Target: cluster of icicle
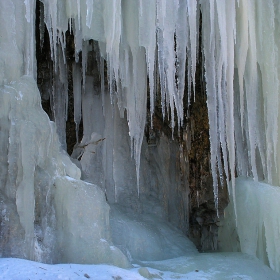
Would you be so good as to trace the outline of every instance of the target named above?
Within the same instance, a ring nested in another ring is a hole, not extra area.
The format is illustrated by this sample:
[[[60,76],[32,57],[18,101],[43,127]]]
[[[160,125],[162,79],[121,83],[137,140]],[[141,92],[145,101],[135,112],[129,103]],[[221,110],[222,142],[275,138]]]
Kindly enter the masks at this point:
[[[49,32],[52,49],[52,56],[57,69],[61,72],[61,80],[67,81],[62,69],[65,62],[65,33],[70,25],[75,39],[76,62],[79,58],[79,53],[82,52],[82,71],[79,75],[79,69],[75,69],[76,77],[85,84],[89,45],[88,41],[92,39],[98,42],[100,53],[101,90],[104,95],[104,61],[106,59],[109,90],[112,98],[116,98],[120,112],[126,110],[133,152],[136,162],[137,175],[139,179],[140,154],[146,120],[147,95],[148,81],[149,85],[151,117],[153,115],[155,95],[160,92],[163,116],[169,118],[174,129],[176,112],[178,124],[182,125],[184,114],[183,96],[195,91],[195,78],[200,25],[204,61],[209,121],[210,125],[211,163],[215,198],[218,202],[218,186],[225,173],[227,182],[232,179],[233,187],[236,174],[252,176],[256,179],[265,179],[270,183],[278,183],[277,172],[278,128],[279,57],[278,59],[280,9],[278,0],[99,0],[41,0],[44,4],[44,21]],[[78,127],[81,117],[81,91],[74,78],[75,118]],[[185,90],[185,80],[188,80],[188,90]]]

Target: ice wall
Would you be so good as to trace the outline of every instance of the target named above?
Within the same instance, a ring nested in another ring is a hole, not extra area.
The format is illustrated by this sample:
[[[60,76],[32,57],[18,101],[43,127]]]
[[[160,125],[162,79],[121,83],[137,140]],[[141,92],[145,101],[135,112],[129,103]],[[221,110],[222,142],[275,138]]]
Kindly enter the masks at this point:
[[[109,208],[102,190],[97,186],[80,181],[81,171],[70,160],[68,156],[60,147],[54,124],[50,122],[46,114],[42,109],[40,95],[34,79],[28,76],[23,76],[18,80],[2,86],[1,91],[1,140],[2,145],[1,176],[1,255],[27,258],[33,260],[48,262],[109,263],[125,267],[130,266],[126,258],[112,243],[109,225]]]
[[[80,180],[81,172],[61,147],[54,123],[50,121],[47,115],[42,109],[40,94],[34,79],[35,73],[34,61],[35,57],[34,49],[35,45],[34,30],[35,1],[25,1],[9,0],[0,3],[1,13],[1,29],[0,52],[1,71],[0,90],[0,125],[1,129],[0,140],[1,145],[0,170],[0,207],[1,211],[0,222],[0,251],[1,257],[17,257],[44,262],[107,263],[125,267],[130,265],[127,259],[119,249],[113,246],[109,225],[109,208],[104,194],[99,187]]]
[[[0,3],[1,10],[0,19],[2,27],[0,33],[1,38],[0,45],[0,85],[18,79],[23,73],[27,74],[34,75],[35,71],[35,58],[34,54],[35,40],[34,33],[35,13],[33,1],[16,2],[11,0]],[[18,28],[19,25],[22,28]]]
[[[227,251],[237,251],[241,250],[244,253],[257,257],[279,273],[280,267],[279,237],[280,231],[279,214],[279,207],[280,191],[279,187],[272,186],[264,183],[256,182],[251,179],[241,177],[236,180],[236,194],[237,228],[236,226],[236,222],[233,203],[231,202],[225,210],[225,219],[219,233],[219,245],[222,250]]]

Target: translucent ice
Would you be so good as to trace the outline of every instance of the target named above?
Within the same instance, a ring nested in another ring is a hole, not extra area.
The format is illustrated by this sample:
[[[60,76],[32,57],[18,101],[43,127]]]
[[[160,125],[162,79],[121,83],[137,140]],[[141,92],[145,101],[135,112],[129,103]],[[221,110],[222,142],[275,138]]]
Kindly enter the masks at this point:
[[[252,179],[238,178],[236,181],[236,194],[237,228],[233,205],[232,201],[225,211],[225,218],[220,231],[219,239],[220,248],[227,251],[236,251],[240,250],[244,253],[257,257],[273,269],[279,272],[280,268],[279,240],[280,232],[280,224],[278,212],[279,212],[279,207],[280,191],[279,187],[272,186],[267,184],[253,181]]]

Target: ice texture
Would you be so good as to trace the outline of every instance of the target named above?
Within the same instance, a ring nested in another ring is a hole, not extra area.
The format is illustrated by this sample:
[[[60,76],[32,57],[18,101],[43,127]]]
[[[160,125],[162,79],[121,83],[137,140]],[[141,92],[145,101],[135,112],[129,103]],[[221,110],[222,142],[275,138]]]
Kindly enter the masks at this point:
[[[8,236],[1,232],[1,236],[8,238],[2,248],[2,256],[6,256],[10,250],[10,255],[45,262],[106,263],[128,268],[129,263],[125,255],[111,242],[118,238],[119,230],[115,231],[110,228],[109,209],[104,193],[100,187],[80,180],[81,172],[79,168],[71,162],[65,151],[61,150],[54,123],[50,122],[46,114],[41,108],[39,91],[33,78],[24,75],[18,81],[4,86],[1,96],[1,122],[5,128],[1,137],[6,137],[7,148],[7,159],[1,163],[5,172],[1,177],[3,181],[7,178],[2,191],[4,199],[1,203],[1,213],[5,213],[5,218],[2,222],[2,229],[11,228],[13,234]],[[159,223],[158,228],[152,227],[143,237],[146,243],[144,254],[141,259],[150,254],[156,259],[179,256],[186,252],[195,251],[194,246],[188,239],[163,222]],[[92,133],[88,139],[83,139],[79,147],[84,150],[82,155],[81,164],[91,159],[86,157],[94,153],[104,140],[98,133]],[[157,237],[161,237],[156,247],[156,252],[151,253],[149,246]],[[119,176],[116,169],[114,173],[116,183],[121,186],[126,179]],[[139,246],[137,237],[132,235],[135,246]],[[127,130],[127,124],[122,121],[121,125]],[[115,168],[119,168],[123,165],[116,164]],[[172,242],[169,238],[177,236]],[[15,209],[8,204],[14,203]],[[119,154],[118,161],[123,160]],[[127,156],[131,160],[129,150]],[[162,254],[162,250],[166,250],[166,254]],[[139,236],[146,230],[142,229]],[[189,245],[182,249],[185,243]],[[137,222],[131,221],[132,226]],[[175,240],[181,245],[174,244]],[[121,122],[121,117],[116,119]],[[161,235],[158,231],[164,231]],[[132,164],[131,170],[135,169]],[[136,232],[140,229],[136,227]]]
[[[185,92],[185,79],[188,83],[188,101],[195,92],[195,81],[198,46],[200,41],[206,84],[213,188],[217,211],[219,207],[219,187],[225,178],[228,185],[231,179],[231,200],[234,206],[235,218],[240,237],[247,234],[247,228],[238,226],[243,220],[239,212],[245,204],[239,205],[239,196],[235,192],[235,175],[244,176],[280,186],[278,129],[279,117],[279,27],[280,1],[242,0],[199,0],[155,0],[151,1],[111,0],[40,0],[44,7],[44,19],[40,18],[41,40],[45,23],[49,36],[54,72],[51,101],[55,124],[51,123],[41,107],[39,94],[35,81],[36,76],[35,47],[35,0],[8,0],[0,2],[0,66],[1,182],[1,210],[3,214],[1,236],[2,255],[20,256],[47,262],[60,261],[55,251],[56,229],[69,234],[80,232],[59,211],[56,197],[74,197],[75,188],[86,189],[80,178],[99,185],[106,195],[109,202],[121,203],[138,213],[156,211],[157,215],[169,219],[175,225],[185,229],[183,224],[188,220],[188,184],[181,190],[180,168],[188,165],[182,160],[178,162],[178,149],[161,134],[151,148],[144,139],[146,123],[148,92],[150,96],[150,120],[154,111],[155,101],[160,95],[163,118],[169,120],[173,131],[176,124],[182,125],[186,114],[183,99]],[[75,62],[73,67],[74,106],[74,118],[76,125],[76,135],[82,119],[84,128],[82,142],[76,144],[72,157],[81,170],[75,165],[60,147],[66,148],[66,126],[68,103],[68,72],[66,60],[66,33],[69,27],[73,33],[75,48]],[[272,268],[279,270],[278,250],[273,248],[279,237],[277,226],[272,219],[269,225],[264,222],[265,238],[267,242],[267,262]],[[98,54],[96,59],[100,62],[101,90],[96,86],[92,76],[88,75],[91,54],[95,50]],[[71,249],[76,250],[75,241],[68,236],[71,246],[62,259],[70,261]],[[98,209],[107,215],[108,209],[101,194],[97,200],[101,205]],[[273,207],[273,191],[268,188],[267,195]],[[82,246],[87,246],[89,240],[77,238]],[[69,230],[60,228],[63,221],[69,224]],[[92,222],[86,212],[86,229]],[[69,201],[65,201],[64,209],[70,209]],[[264,244],[258,250],[265,256]],[[67,181],[66,175],[78,181]],[[102,223],[96,215],[102,233]],[[182,205],[180,212],[174,205]],[[63,187],[69,184],[69,193]],[[257,197],[258,187],[252,193]],[[90,197],[82,197],[89,203]],[[55,189],[56,180],[59,189]]]
[[[1,174],[2,186],[1,191],[3,198],[1,202],[1,209],[6,209],[7,213],[7,218],[3,225],[3,229],[10,226],[11,230],[20,229],[10,236],[3,248],[2,255],[7,254],[6,250],[11,250],[11,255],[16,254],[31,259],[42,258],[37,255],[35,247],[41,248],[44,255],[45,254],[44,247],[50,246],[49,241],[49,229],[54,230],[54,225],[52,218],[54,214],[51,203],[54,178],[58,175],[63,176],[67,175],[79,180],[81,172],[71,161],[64,151],[60,150],[60,144],[56,133],[54,124],[50,122],[47,115],[42,109],[40,95],[36,84],[33,78],[26,76],[22,76],[19,80],[4,86],[1,90],[1,107],[2,139],[3,161],[1,161],[2,170]],[[17,249],[14,245],[18,242],[22,242]],[[38,229],[40,232],[40,236],[36,236]],[[47,259],[53,257],[48,254]],[[11,202],[14,207],[8,206]],[[39,246],[36,242],[40,242]]]
[[[35,1],[18,1],[14,0],[1,3],[1,49],[0,53],[1,69],[0,106],[1,142],[1,177],[1,198],[0,202],[1,216],[0,236],[1,256],[15,256],[48,263],[73,261],[81,263],[109,263],[125,267],[130,266],[127,258],[112,244],[109,226],[109,207],[106,201],[104,193],[99,187],[81,181],[81,171],[70,159],[66,152],[61,148],[61,144],[65,143],[65,132],[63,128],[67,117],[67,81],[64,54],[65,47],[63,34],[54,35],[54,39],[60,38],[60,45],[54,51],[56,58],[55,84],[54,91],[59,94],[53,96],[56,124],[50,121],[47,115],[42,109],[40,94],[34,79],[36,70],[32,65],[35,60],[34,46],[34,21]],[[76,99],[79,99],[79,78],[75,80]],[[79,105],[76,105],[76,116],[77,126],[79,121]],[[60,141],[55,128],[60,127],[61,133]],[[46,9],[53,9],[55,4],[50,2]],[[63,24],[63,19],[55,21],[56,26]],[[51,26],[53,18],[46,18]],[[26,39],[32,36],[31,40]],[[88,250],[86,254],[85,246]]]
[[[116,205],[111,206],[110,224],[112,232],[113,241],[116,246],[121,249],[124,254],[132,261],[151,261],[169,259],[180,256],[197,254],[197,250],[192,242],[184,236],[181,232],[163,219],[161,219],[155,215],[149,214],[137,214],[130,211],[130,213],[121,208]]]
[[[57,253],[59,261],[65,263],[105,263],[114,265],[125,268],[129,267],[130,263],[117,247],[114,246],[111,240],[109,218],[109,206],[106,202],[103,191],[97,186],[66,176],[64,177],[57,177],[55,180],[55,201],[57,225]],[[80,203],[75,203],[75,201]]]
[[[81,103],[82,95],[82,80],[80,68],[76,63],[73,63],[72,69],[73,73],[73,85],[74,105],[74,121],[76,125],[76,140],[78,144],[78,135],[79,127],[81,119],[82,111],[81,113],[81,109],[82,101]]]
[[[222,181],[224,173],[228,184],[232,178],[232,191],[234,192],[235,169],[239,175],[252,176],[255,180],[264,179],[269,183],[279,185],[278,165],[276,160],[278,137],[278,128],[275,124],[278,120],[279,69],[277,65],[279,47],[277,40],[279,29],[277,17],[279,10],[275,9],[277,1],[269,1],[266,5],[261,1],[201,1],[202,19],[202,38],[205,61],[205,70],[208,110],[210,128],[211,164],[215,198],[218,194],[218,184]]]
[[[252,280],[279,280],[279,274],[273,271],[259,261],[245,254],[239,253],[205,253],[199,254],[191,255],[164,261],[157,261],[143,262],[136,264],[130,269],[124,269],[103,264],[99,265],[63,264],[50,265],[19,259],[1,259],[0,268],[0,279],[12,279],[16,280],[27,279],[31,279],[38,280],[43,279],[50,280],[60,278],[78,280],[82,277],[89,277],[95,279],[105,280],[115,278],[120,278],[128,280],[144,280],[149,278],[170,280],[174,279],[229,280],[235,279]]]
[[[233,202],[230,203],[225,210],[225,217],[219,233],[219,245],[222,250],[227,251],[239,251],[258,258],[274,270],[280,273],[280,265],[279,242],[280,230],[279,215],[275,214],[279,212],[279,207],[280,191],[279,187],[273,186],[260,182],[256,182],[251,179],[241,177],[236,179],[235,185],[236,191],[235,195],[236,199],[237,225],[235,215]]]

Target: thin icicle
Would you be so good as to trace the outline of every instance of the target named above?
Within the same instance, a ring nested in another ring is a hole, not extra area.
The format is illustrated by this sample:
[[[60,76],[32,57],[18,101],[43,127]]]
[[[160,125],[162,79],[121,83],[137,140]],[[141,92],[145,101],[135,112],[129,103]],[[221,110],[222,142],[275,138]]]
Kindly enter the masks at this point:
[[[79,139],[78,135],[79,127],[81,119],[81,104],[82,100],[81,87],[82,78],[81,75],[81,71],[80,66],[75,63],[74,62],[72,67],[73,79],[73,85],[74,105],[74,121],[76,125],[76,141],[78,144]]]
[[[227,1],[225,10],[227,15],[228,15],[227,20],[226,30],[227,34],[227,71],[226,76],[227,106],[226,129],[227,143],[229,159],[229,166],[231,182],[233,192],[234,206],[236,218],[237,218],[236,202],[235,191],[235,165],[236,167],[235,158],[235,135],[234,130],[235,132],[234,113],[234,89],[233,85],[234,77],[234,48],[236,32],[236,25],[235,12],[235,1],[233,0],[231,1]]]
[[[197,50],[197,4],[197,0],[188,0],[187,4],[188,16],[188,23],[190,35],[190,43],[191,49],[190,53],[191,59],[191,73],[193,86],[194,94],[195,96],[195,76],[196,70]]]
[[[78,17],[78,29],[81,30],[81,9],[80,0],[76,0],[77,5]]]
[[[82,50],[82,76],[83,84],[83,88],[85,91],[86,79],[87,64],[88,58],[89,46],[89,42],[87,41],[83,41]]]
[[[177,82],[176,80],[178,95],[178,102],[183,105],[183,100],[185,88],[186,61],[187,55],[187,49],[189,42],[189,37],[186,32],[186,26],[188,26],[187,21],[187,6],[184,1],[180,1],[180,5],[178,11],[178,15],[176,25],[176,68]],[[181,123],[181,125],[184,118],[184,108],[182,105],[181,111],[177,110],[177,114],[180,114],[178,118],[178,126],[179,128]]]
[[[210,0],[208,4],[206,1],[202,7],[202,16],[204,29],[203,32],[203,45],[205,60],[205,72],[206,84],[207,98],[208,114],[210,129],[209,133],[210,139],[210,143],[211,159],[210,159],[213,181],[213,186],[214,198],[216,206],[216,209],[218,209],[218,190],[217,167],[217,159],[219,155],[219,146],[217,126],[217,117],[216,78],[215,59],[214,55],[215,51],[215,41],[212,37],[214,33],[212,29],[214,26],[213,19],[214,21],[214,15],[208,14],[208,10],[212,11],[211,5],[214,5]]]
[[[90,29],[91,25],[93,12],[93,0],[88,0],[86,1],[87,9],[86,20],[86,24]]]
[[[249,30],[248,23],[248,2],[247,0],[245,1],[241,1],[240,5],[241,5],[237,10],[237,16],[238,14],[237,23],[237,28],[240,28],[236,31],[240,34],[237,39],[237,49],[235,57],[238,71],[239,86],[240,96],[240,104],[241,126],[243,131],[244,105],[244,86],[243,88],[244,80],[244,76],[247,54],[247,53],[249,45],[248,39],[249,41],[249,33],[248,35]]]
[[[103,114],[105,117],[105,100],[104,102],[105,94],[105,86],[104,69],[104,60],[100,55],[100,68],[101,84],[101,90],[102,102],[102,106]]]
[[[150,104],[150,110],[151,126],[153,126],[154,103],[155,97],[154,98],[155,92],[154,86],[155,76],[154,74],[155,70],[155,63],[156,41],[156,1],[153,2],[149,0],[141,0],[139,6],[139,45],[145,47],[146,51],[146,59],[148,76],[149,80]],[[149,26],[149,28],[146,27]]]

